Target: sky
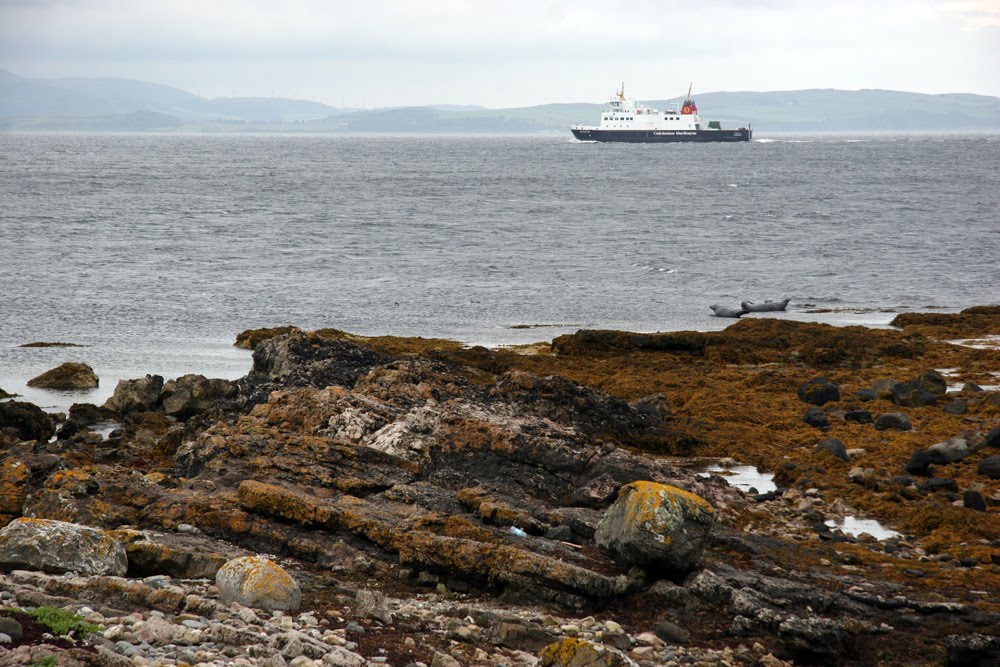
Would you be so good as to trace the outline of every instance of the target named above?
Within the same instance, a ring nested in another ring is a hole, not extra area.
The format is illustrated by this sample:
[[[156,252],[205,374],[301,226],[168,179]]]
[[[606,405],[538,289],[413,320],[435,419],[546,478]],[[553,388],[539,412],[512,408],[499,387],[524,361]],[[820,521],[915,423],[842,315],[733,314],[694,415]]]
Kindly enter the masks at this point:
[[[695,92],[876,88],[928,93],[973,93],[1000,97],[1000,0],[571,0],[0,0],[0,67],[22,77],[55,78],[74,76],[130,78],[173,86],[205,97],[270,96],[317,100],[333,106],[372,107],[438,104],[475,104],[496,109],[559,102],[604,102],[623,81],[629,94],[643,101],[681,96],[693,81]]]

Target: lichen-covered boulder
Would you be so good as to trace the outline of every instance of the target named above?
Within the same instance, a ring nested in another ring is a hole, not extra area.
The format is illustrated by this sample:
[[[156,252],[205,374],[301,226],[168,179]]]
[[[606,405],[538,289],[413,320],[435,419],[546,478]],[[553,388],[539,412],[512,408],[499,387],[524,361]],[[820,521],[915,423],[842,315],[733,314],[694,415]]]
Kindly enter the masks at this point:
[[[231,560],[221,567],[216,575],[216,582],[221,600],[228,602],[237,602],[245,606],[255,607],[267,610],[298,610],[301,600],[301,591],[298,583],[285,569],[263,556],[246,556]]]
[[[560,641],[544,646],[539,655],[538,667],[635,667],[636,663],[620,651],[610,646],[574,638],[566,638]]]
[[[127,558],[124,546],[104,531],[68,522],[28,518],[17,518],[0,531],[0,569],[6,570],[19,569],[39,570],[54,573],[75,572],[82,575],[125,575],[127,568]]]
[[[638,565],[652,569],[679,573],[688,571],[701,555],[707,536],[715,520],[715,511],[708,502],[696,495],[668,485],[645,481],[637,481],[622,487],[617,500],[607,511],[599,523],[594,537],[596,544],[618,562],[629,565]]]
[[[102,407],[115,412],[123,416],[130,413],[152,410],[157,404],[164,385],[163,376],[147,374],[144,378],[125,380],[119,381],[113,394]]]
[[[91,389],[99,386],[99,379],[92,367],[85,363],[75,362],[66,362],[28,381],[27,386],[61,390]]]

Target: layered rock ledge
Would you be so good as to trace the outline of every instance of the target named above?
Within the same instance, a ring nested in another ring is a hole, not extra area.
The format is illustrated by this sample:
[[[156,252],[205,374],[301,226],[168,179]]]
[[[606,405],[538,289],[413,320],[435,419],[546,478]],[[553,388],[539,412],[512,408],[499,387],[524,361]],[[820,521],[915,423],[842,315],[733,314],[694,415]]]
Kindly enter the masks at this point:
[[[115,544],[115,569],[80,571],[23,555],[10,561],[0,583],[3,608],[55,605],[79,612],[102,630],[76,646],[56,644],[52,651],[83,664],[259,664],[326,665],[619,664],[986,664],[1000,658],[1000,603],[1000,484],[991,473],[1000,438],[1000,394],[991,388],[1000,369],[1000,350],[951,344],[951,335],[983,339],[1000,333],[1000,314],[987,310],[901,322],[901,330],[874,331],[767,319],[740,320],[722,332],[650,334],[588,330],[525,349],[489,350],[433,339],[365,338],[334,330],[306,332],[290,327],[241,333],[240,344],[254,348],[253,371],[234,383],[191,375],[169,381],[153,376],[121,383],[105,407],[78,405],[63,422],[22,403],[0,403],[0,520],[68,522],[92,543]],[[704,468],[721,460],[723,470],[737,461],[774,473],[777,491],[744,493]],[[850,515],[879,520],[899,534],[888,539],[849,535],[833,527]],[[11,650],[32,656],[40,644],[29,637],[10,641]],[[122,425],[106,439],[91,429],[109,418]],[[877,426],[894,420],[910,430]]]

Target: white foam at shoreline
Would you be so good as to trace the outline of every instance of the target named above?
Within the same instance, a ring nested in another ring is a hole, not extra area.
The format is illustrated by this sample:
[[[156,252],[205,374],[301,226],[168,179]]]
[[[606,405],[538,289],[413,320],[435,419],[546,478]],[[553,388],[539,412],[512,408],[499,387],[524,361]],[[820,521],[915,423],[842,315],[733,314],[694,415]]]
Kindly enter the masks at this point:
[[[872,519],[864,519],[849,515],[840,520],[829,519],[824,523],[829,527],[838,529],[847,534],[856,537],[866,533],[879,540],[883,540],[902,536],[899,532],[888,528],[884,526],[876,520]]]
[[[747,465],[740,465],[724,468],[718,465],[713,465],[705,469],[705,473],[717,474],[725,478],[729,485],[738,488],[745,493],[749,492],[751,488],[756,489],[757,493],[764,493],[775,491],[777,487],[773,481],[773,474],[759,471],[756,467]]]

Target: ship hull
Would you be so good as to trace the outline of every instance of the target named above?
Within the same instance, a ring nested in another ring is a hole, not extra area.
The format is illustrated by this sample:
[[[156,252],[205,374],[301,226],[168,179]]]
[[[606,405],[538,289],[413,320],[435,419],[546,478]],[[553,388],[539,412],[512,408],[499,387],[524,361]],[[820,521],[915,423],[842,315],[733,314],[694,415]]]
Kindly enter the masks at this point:
[[[593,129],[581,129],[571,128],[574,138],[585,141],[637,143],[713,142],[749,142],[752,137],[752,130],[745,128],[734,130],[607,130]]]

